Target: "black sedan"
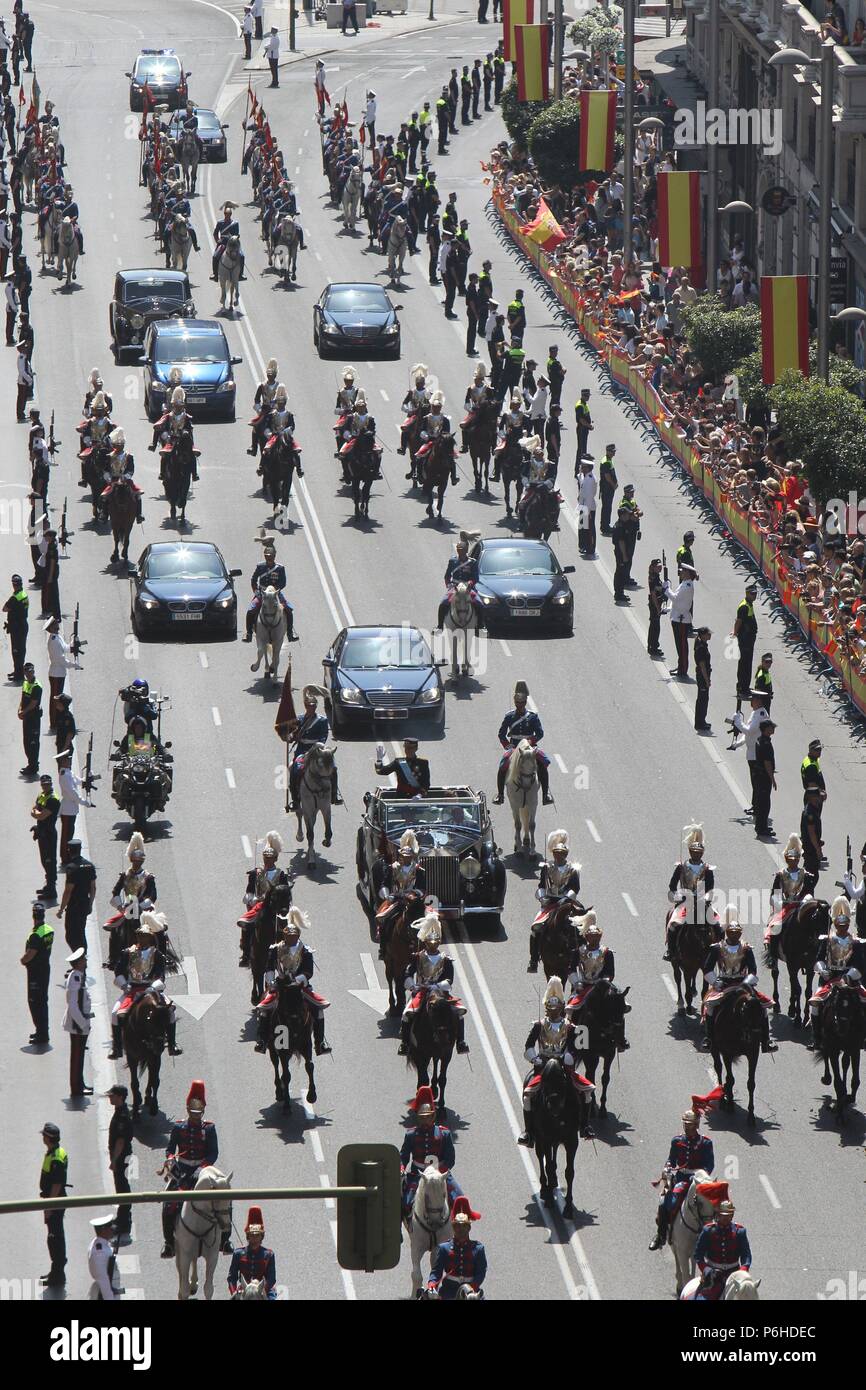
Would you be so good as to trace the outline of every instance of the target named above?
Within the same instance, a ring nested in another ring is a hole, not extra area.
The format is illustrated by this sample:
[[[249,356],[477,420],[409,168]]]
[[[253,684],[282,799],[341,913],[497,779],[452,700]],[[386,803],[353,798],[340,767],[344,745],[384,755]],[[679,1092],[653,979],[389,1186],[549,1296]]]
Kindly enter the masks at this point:
[[[228,569],[218,548],[210,542],[171,541],[152,544],[145,549],[131,578],[131,620],[133,632],[138,636],[178,634],[192,630],[198,635],[205,627],[233,637],[237,634],[237,602],[233,579],[241,575],[241,569]]]
[[[140,351],[147,326],[155,320],[182,317],[194,317],[196,312],[187,272],[161,269],[140,268],[118,271],[115,277],[113,298],[109,312],[109,323],[113,350],[118,360],[125,349]]]
[[[381,285],[362,283],[333,283],[326,287],[313,309],[313,341],[320,357],[325,357],[329,351],[338,350],[341,356],[362,347],[370,351],[381,351],[395,358],[400,358],[401,332],[397,316],[402,306],[393,304],[386,290]]]
[[[144,106],[144,94],[146,86],[150,97],[150,110],[155,105],[166,105],[171,109],[176,109],[185,105],[187,98],[187,80],[191,74],[184,71],[182,63],[173,49],[142,49],[135,61],[133,69],[125,74],[130,80],[129,101],[131,111],[142,111]]]
[[[197,118],[197,132],[202,144],[205,162],[227,162],[227,143],[225,133],[229,126],[221,123],[216,113],[208,108],[194,107],[194,113]],[[176,139],[181,129],[185,113],[175,112],[169,121],[168,132],[171,139]]]
[[[444,691],[438,667],[426,638],[417,628],[406,626],[371,626],[342,629],[323,661],[325,686],[328,691],[328,713],[335,736],[378,721],[401,721],[418,718],[440,721],[444,714]]]
[[[562,567],[548,544],[541,540],[517,538],[484,540],[480,543],[479,576],[475,591],[485,627],[506,623],[522,629],[541,627],[552,628],[562,633],[571,634],[573,627],[574,599],[566,574],[575,572],[573,564]]]

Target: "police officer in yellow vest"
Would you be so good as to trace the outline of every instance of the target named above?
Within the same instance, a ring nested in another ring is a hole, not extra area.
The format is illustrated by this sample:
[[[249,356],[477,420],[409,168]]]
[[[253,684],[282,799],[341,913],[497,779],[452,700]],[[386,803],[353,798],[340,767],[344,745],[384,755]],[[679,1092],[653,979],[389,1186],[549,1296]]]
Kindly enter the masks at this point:
[[[820,739],[813,739],[808,746],[808,752],[801,764],[801,778],[804,790],[811,786],[816,786],[820,791],[822,803],[826,801],[827,796],[825,780],[820,768],[820,758],[822,751],[822,744]]]
[[[68,1173],[68,1154],[60,1144],[60,1129],[55,1123],[47,1122],[43,1127],[41,1133],[46,1152],[43,1159],[40,1173],[39,1194],[42,1198],[65,1196]],[[49,1273],[40,1277],[40,1282],[49,1287],[65,1287],[66,1246],[64,1228],[65,1209],[45,1209],[44,1217],[47,1233],[47,1244],[51,1265]]]
[[[45,921],[45,909],[42,903],[35,901],[32,905],[32,927],[25,944],[25,948],[20,962],[27,972],[27,985],[28,1003],[35,1030],[29,1040],[32,1045],[46,1045],[49,1041],[48,991],[50,978],[50,957],[54,936],[53,926]]]

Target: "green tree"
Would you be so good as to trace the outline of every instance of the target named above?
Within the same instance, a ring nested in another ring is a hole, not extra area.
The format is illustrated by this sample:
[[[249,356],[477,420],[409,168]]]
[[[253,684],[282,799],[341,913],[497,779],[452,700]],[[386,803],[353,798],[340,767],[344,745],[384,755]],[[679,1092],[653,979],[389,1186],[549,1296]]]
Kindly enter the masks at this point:
[[[746,406],[754,406],[758,408],[769,407],[769,396],[770,388],[763,383],[763,371],[762,354],[759,350],[749,354],[739,361],[732,369],[737,375],[740,396]]]
[[[524,152],[529,152],[529,131],[533,122],[547,107],[549,103],[537,101],[523,102],[518,101],[517,79],[512,78],[503,90],[500,106],[503,119],[509,134],[516,145]]]
[[[850,489],[861,496],[866,486],[866,414],[859,399],[842,385],[828,385],[819,378],[805,379],[799,371],[789,371],[769,390],[770,401],[791,454],[803,460],[810,488],[819,506],[823,506],[830,498],[847,496]]]
[[[599,5],[574,22],[569,31],[570,37],[577,45],[593,54],[608,57],[616,52],[622,41],[622,31],[620,25],[609,10]]]
[[[689,347],[706,371],[718,380],[734,369],[741,360],[759,349],[761,329],[760,311],[757,306],[750,305],[730,311],[725,310],[718,295],[704,294],[695,303],[682,309],[681,313],[684,335]]]
[[[581,171],[578,164],[579,142],[579,105],[571,98],[550,103],[533,121],[529,133],[529,149],[541,179],[548,184],[556,184],[565,189],[572,188],[591,177],[593,171]]]

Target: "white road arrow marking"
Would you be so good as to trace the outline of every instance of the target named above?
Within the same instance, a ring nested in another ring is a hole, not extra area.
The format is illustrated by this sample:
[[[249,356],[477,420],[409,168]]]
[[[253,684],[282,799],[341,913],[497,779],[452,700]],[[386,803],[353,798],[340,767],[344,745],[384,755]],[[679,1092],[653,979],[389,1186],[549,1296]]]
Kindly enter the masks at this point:
[[[349,993],[366,1004],[378,1014],[383,1015],[387,1012],[389,1001],[388,991],[380,986],[372,956],[368,953],[361,953],[361,963],[367,983],[367,988],[362,990],[348,990]]]
[[[414,74],[420,72],[426,72],[426,67],[422,66],[414,67],[408,71],[402,76],[401,80],[406,80]]]
[[[221,996],[220,994],[200,994],[199,989],[199,980],[196,962],[194,957],[187,956],[182,959],[182,971],[187,981],[188,991],[187,996],[179,996],[173,1001],[198,1021]]]

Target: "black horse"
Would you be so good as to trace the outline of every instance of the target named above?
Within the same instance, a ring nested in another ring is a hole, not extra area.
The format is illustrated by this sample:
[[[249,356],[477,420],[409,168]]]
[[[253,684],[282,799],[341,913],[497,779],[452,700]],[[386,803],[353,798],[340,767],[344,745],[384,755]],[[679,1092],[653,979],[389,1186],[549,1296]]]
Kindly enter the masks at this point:
[[[718,1082],[722,1086],[722,1062],[725,1067],[724,1094],[720,1104],[727,1110],[734,1110],[734,1082],[733,1067],[736,1060],[745,1056],[748,1064],[748,1124],[755,1126],[754,1099],[756,1071],[764,1027],[764,1005],[748,985],[728,989],[716,1007],[713,1031],[712,1056]]]
[[[170,505],[170,519],[175,521],[178,510],[182,524],[186,520],[185,513],[196,457],[191,434],[188,430],[184,430],[162,447],[164,489],[166,498]]]
[[[133,1101],[131,1118],[136,1119],[141,1111],[142,1099],[139,1078],[140,1071],[146,1068],[147,1076],[144,1098],[151,1116],[158,1114],[158,1094],[162,1056],[167,1043],[171,1007],[159,993],[145,991],[129,1006],[124,1027],[124,1039],[126,1059],[130,1075]]]
[[[492,393],[480,401],[474,412],[475,417],[471,425],[465,428],[466,441],[474,472],[474,487],[476,492],[490,492],[490,462],[496,441],[498,409],[498,402]]]
[[[417,1073],[417,1087],[431,1085],[437,1104],[437,1114],[441,1117],[445,1112],[445,1093],[448,1068],[457,1039],[457,1022],[452,1001],[433,990],[415,1013],[407,1051],[407,1066],[415,1066]],[[429,1071],[432,1061],[432,1079]]]
[[[507,516],[512,517],[514,510],[511,505],[511,485],[515,486],[515,508],[519,505],[524,485],[523,478],[524,458],[520,443],[520,438],[516,431],[511,431],[495,454],[495,468],[504,485],[504,490]]]
[[[687,920],[679,929],[676,939],[676,943],[671,952],[671,963],[677,992],[678,1014],[682,1016],[695,1013],[694,1002],[697,992],[696,979],[705,962],[714,938],[713,928],[704,922]],[[678,909],[672,908],[666,918],[666,929],[672,915]],[[683,996],[683,981],[685,985],[685,1000]]]
[[[380,476],[380,466],[381,452],[370,437],[363,434],[357,437],[353,447],[343,459],[350,479],[354,506],[354,514],[356,518],[369,516],[369,501],[373,481]]]
[[[291,495],[292,480],[295,470],[302,476],[298,452],[293,439],[289,436],[275,436],[266,445],[262,455],[263,489],[266,497],[271,499],[274,514],[280,507],[287,508]]]
[[[277,938],[276,918],[278,914],[286,914],[292,903],[292,892],[291,885],[287,883],[276,883],[269,888],[264,898],[261,910],[257,914],[253,928],[250,950],[250,968],[252,977],[251,1002],[255,1007],[264,993],[264,974],[267,967],[269,947]]]
[[[821,1007],[820,1024],[821,1040],[815,1055],[823,1064],[822,1085],[829,1085],[832,1078],[836,1099],[835,1108],[838,1126],[843,1123],[846,1105],[855,1105],[860,1079],[860,1052],[866,1043],[866,1009],[857,989],[843,982],[834,985]],[[851,1090],[848,1090],[848,1071],[851,1075]]]
[[[573,1082],[561,1060],[553,1057],[544,1064],[539,1085],[533,1089],[532,1116],[536,1156],[539,1164],[541,1201],[547,1206],[554,1206],[554,1195],[557,1185],[557,1157],[559,1146],[564,1147],[566,1154],[565,1180],[566,1188],[563,1215],[567,1218],[573,1217],[574,1211],[572,1198],[575,1156],[578,1148],[580,1132],[586,1125],[586,1103],[578,1096]]]
[[[805,996],[807,1000],[812,992],[819,937],[829,932],[830,907],[827,901],[810,899],[788,914],[779,933],[771,937],[764,949],[764,962],[772,971],[774,1014],[781,1012],[778,987],[779,963],[783,962],[788,969],[790,996],[787,1014],[799,1028],[805,1022],[805,1009],[801,1007],[802,991],[799,977],[802,972],[805,979]]]
[[[277,980],[277,1003],[268,1016],[267,1042],[268,1052],[274,1072],[275,1098],[283,1103],[283,1110],[290,1110],[290,1059],[299,1056],[304,1062],[308,1078],[307,1103],[314,1104],[317,1098],[314,1078],[312,1014],[303,994],[301,985],[290,981]]]
[[[630,987],[620,991],[610,980],[601,979],[594,986],[585,1002],[576,1010],[570,1012],[576,1027],[584,1026],[588,1034],[587,1047],[579,1049],[578,1055],[582,1061],[587,1079],[594,1083],[599,1060],[603,1061],[601,1096],[598,1105],[601,1116],[607,1113],[606,1100],[612,1065],[619,1041],[624,1037],[624,1019],[630,1008],[626,1001]]]

